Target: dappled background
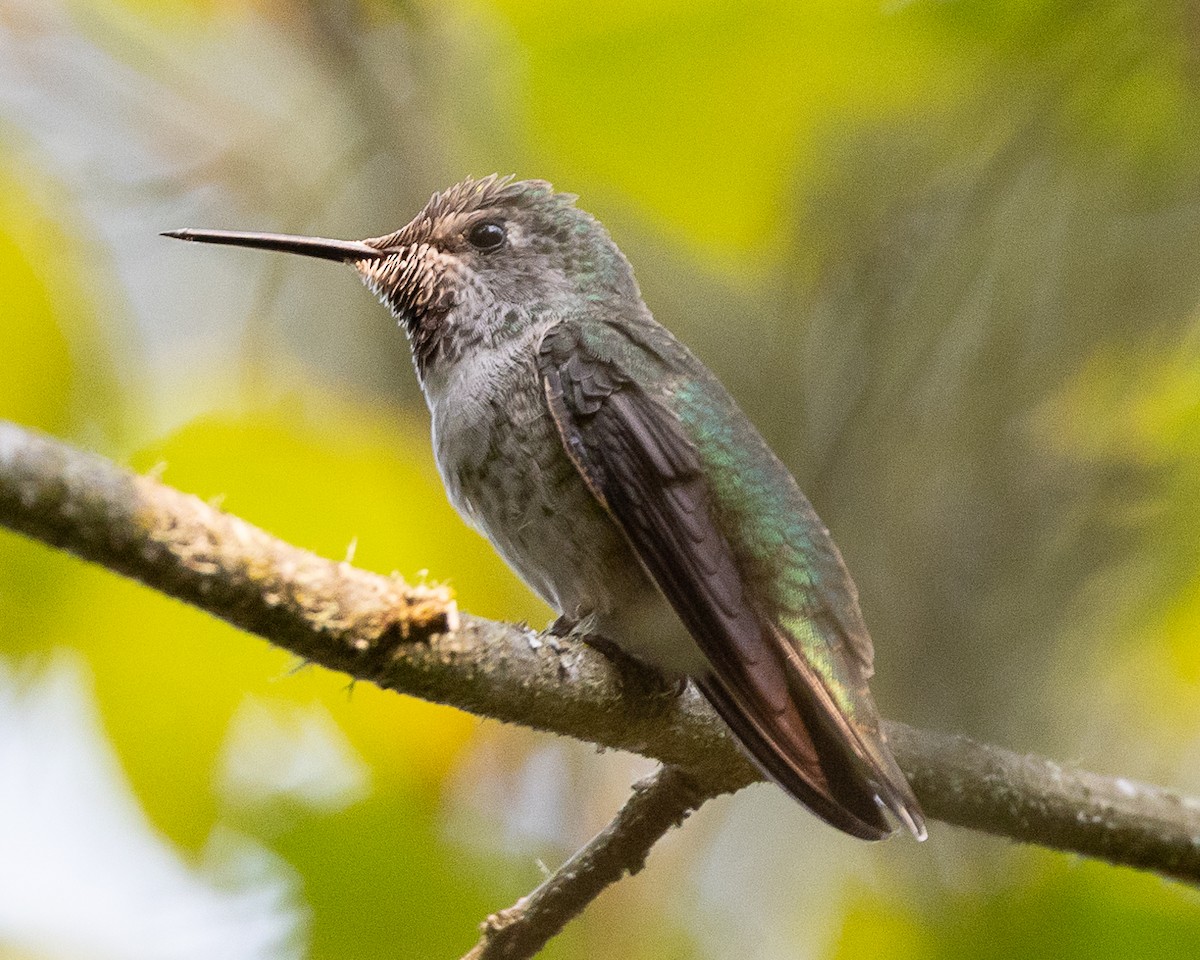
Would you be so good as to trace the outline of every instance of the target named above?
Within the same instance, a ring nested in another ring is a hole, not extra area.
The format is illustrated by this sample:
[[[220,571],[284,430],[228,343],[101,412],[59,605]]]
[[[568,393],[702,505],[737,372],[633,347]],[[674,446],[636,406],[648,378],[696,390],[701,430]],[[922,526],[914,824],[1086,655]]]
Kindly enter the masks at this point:
[[[296,0],[0,0],[0,413],[157,474],[298,544],[380,571],[449,582],[470,612],[542,625],[548,613],[450,511],[432,465],[426,419],[401,332],[350,272],[330,264],[162,241],[157,231],[189,225],[369,237],[401,226],[436,188],[493,171],[548,178],[602,218],[633,262],[650,307],[721,375],[808,490],[855,572],[878,651],[877,698],[889,716],[1200,793],[1200,6],[1191,0],[871,0],[659,2]],[[515,900],[611,814],[645,764],[347,684],[149,591],[0,532],[0,957],[452,958],[468,948],[482,916]],[[554,958],[1193,958],[1200,938],[1200,897],[1176,884],[933,825],[929,843],[858,844],[821,825],[769,786],[711,803],[655,851],[644,874],[612,890],[548,952]]]

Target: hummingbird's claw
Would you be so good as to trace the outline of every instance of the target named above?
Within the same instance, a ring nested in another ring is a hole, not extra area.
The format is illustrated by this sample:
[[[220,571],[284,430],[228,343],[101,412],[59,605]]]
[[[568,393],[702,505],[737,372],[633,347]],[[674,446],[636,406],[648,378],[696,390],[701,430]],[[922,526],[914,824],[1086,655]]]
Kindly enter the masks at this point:
[[[549,636],[564,639],[570,637],[576,630],[580,624],[579,620],[571,618],[564,614],[559,616],[548,626],[544,632]]]

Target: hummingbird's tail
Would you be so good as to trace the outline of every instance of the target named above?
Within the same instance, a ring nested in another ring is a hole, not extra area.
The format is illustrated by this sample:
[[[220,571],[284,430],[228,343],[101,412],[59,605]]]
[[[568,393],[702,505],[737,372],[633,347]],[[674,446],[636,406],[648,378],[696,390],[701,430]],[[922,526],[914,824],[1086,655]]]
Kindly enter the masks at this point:
[[[771,711],[752,713],[738,703],[733,693],[714,674],[697,681],[701,691],[732,731],[736,740],[765,775],[828,824],[853,836],[866,840],[880,840],[894,832],[878,806],[863,790],[838,789],[823,776],[815,783],[814,773],[822,769],[814,763],[798,761],[798,756],[806,755],[805,761],[816,761],[814,744],[803,743],[790,728],[800,723],[799,715],[770,717]]]
[[[790,696],[785,703],[760,701],[754,683],[733,687],[714,674],[698,679],[698,686],[747,753],[765,775],[828,824],[860,839],[881,840],[895,832],[884,811],[893,814],[919,841],[927,837],[922,812],[904,776],[886,749],[874,749],[855,736],[849,743],[845,732],[806,697]]]

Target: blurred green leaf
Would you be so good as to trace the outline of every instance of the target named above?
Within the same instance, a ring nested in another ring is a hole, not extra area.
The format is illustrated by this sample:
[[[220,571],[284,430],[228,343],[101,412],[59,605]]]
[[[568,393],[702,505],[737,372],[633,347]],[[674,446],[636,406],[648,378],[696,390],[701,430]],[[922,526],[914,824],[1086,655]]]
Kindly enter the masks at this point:
[[[941,97],[929,84],[940,75],[926,36],[909,28],[907,19],[885,15],[878,3],[825,1],[803,4],[708,2],[643,4],[627,2],[584,10],[563,0],[523,3],[494,0],[512,23],[528,57],[527,111],[532,134],[545,160],[573,183],[596,181],[616,187],[683,239],[709,255],[734,252],[747,258],[777,259],[789,187],[814,158],[813,142],[851,114],[860,122],[915,108],[923,96]]]
[[[1200,896],[1194,891],[1154,876],[1088,862],[1071,863],[1048,853],[1031,854],[1020,877],[991,892],[974,896],[949,894],[922,917],[866,896],[850,904],[833,957],[843,960],[947,960],[967,956],[980,960],[1092,960],[1096,958],[1137,958],[1141,960],[1190,960],[1200,939]]]
[[[465,953],[477,937],[477,923],[505,904],[504,895],[517,896],[520,882],[505,881],[505,871],[498,863],[486,864],[456,848],[441,830],[436,794],[386,791],[334,817],[308,820],[278,840],[276,847],[304,878],[304,894],[312,910],[311,956],[316,960],[387,960],[393,958],[455,957]]]
[[[1200,360],[1194,330],[1180,342],[1148,343],[1135,351],[1098,350],[1081,373],[1043,406],[1037,422],[1047,446],[1063,457],[1097,469],[1139,471],[1149,476],[1141,497],[1112,505],[1115,522],[1145,532],[1142,562],[1114,578],[1112,589],[1124,600],[1123,649],[1103,666],[1111,686],[1134,704],[1138,723],[1170,730],[1195,730],[1200,720],[1200,518]]]
[[[121,433],[125,403],[113,380],[106,342],[100,328],[94,287],[87,282],[91,276],[83,244],[62,226],[52,202],[60,199],[41,176],[0,152],[0,418],[59,435],[88,438],[93,444],[113,439]],[[37,627],[47,610],[71,595],[75,577],[45,550],[33,548],[5,531],[0,536],[0,619],[14,627],[1,638],[0,652],[16,652],[38,648]]]
[[[25,188],[36,178],[0,154],[0,417],[56,434],[75,434],[85,425],[107,431],[118,411],[102,334],[97,326],[96,303],[86,282],[89,272],[82,244],[63,229],[47,204],[50,198],[43,189],[37,197]]]

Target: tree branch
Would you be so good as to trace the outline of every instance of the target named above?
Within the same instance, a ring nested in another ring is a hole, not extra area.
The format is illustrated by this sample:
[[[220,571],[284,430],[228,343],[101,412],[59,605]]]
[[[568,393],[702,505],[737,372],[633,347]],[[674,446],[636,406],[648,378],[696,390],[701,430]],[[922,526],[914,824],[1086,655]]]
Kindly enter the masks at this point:
[[[610,823],[531,893],[511,907],[491,916],[481,925],[483,933],[478,943],[464,956],[463,960],[524,960],[534,955],[608,886],[641,870],[652,845],[673,826],[678,825],[708,797],[677,767],[663,766],[633,786],[633,793]]]
[[[136,476],[98,457],[0,421],[0,524],[142,581],[323,666],[393,689],[474,713],[653,757],[685,771],[705,794],[733,791],[759,778],[710,709],[691,688],[675,699],[629,697],[605,658],[577,643],[555,640],[522,628],[458,614],[445,590],[412,586],[301,551],[238,519],[147,477]],[[894,722],[885,725],[895,753],[929,816],[965,827],[1157,872],[1200,885],[1200,801],[1123,779],[1104,777],[953,736],[914,729]]]

